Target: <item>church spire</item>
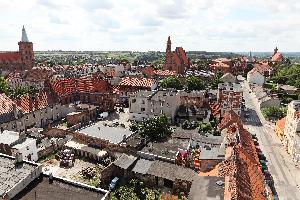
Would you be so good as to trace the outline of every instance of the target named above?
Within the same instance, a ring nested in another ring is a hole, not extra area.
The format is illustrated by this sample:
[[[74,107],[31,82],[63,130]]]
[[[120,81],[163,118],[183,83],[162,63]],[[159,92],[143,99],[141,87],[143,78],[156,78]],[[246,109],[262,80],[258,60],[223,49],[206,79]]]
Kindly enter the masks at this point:
[[[22,31],[22,35],[21,42],[29,42],[26,32],[24,25],[23,26]]]
[[[167,45],[166,51],[169,52],[171,52],[171,41],[170,36],[168,36]]]

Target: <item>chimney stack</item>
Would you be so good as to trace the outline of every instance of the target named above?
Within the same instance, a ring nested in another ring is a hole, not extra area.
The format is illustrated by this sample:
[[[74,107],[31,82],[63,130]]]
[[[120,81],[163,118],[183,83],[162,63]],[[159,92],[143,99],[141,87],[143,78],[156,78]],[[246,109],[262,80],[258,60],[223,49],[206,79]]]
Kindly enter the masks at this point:
[[[23,157],[22,153],[17,152],[15,155],[15,163],[16,165],[22,163],[23,161]]]

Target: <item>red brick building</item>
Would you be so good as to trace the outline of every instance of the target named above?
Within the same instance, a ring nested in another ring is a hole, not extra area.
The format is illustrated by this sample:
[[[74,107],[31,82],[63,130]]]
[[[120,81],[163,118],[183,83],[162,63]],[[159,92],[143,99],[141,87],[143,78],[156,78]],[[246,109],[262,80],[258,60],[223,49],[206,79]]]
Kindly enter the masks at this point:
[[[22,37],[20,42],[18,43],[19,47],[19,51],[15,52],[6,52],[0,53],[0,71],[12,71],[16,70],[21,71],[31,69],[34,65],[34,60],[33,43],[29,41],[24,27],[23,25],[22,33]]]
[[[172,51],[171,48],[171,44],[170,35],[168,38],[166,51],[166,55],[165,64],[163,68],[163,70],[175,71],[178,74],[184,74],[184,71],[188,68],[190,67],[190,63],[183,48],[181,47],[176,47],[175,51]]]

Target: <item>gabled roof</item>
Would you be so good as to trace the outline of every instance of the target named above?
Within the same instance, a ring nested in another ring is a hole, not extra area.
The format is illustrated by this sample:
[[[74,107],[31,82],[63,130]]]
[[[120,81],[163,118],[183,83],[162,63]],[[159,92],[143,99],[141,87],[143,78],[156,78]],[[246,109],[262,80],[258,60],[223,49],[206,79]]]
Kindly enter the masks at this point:
[[[0,94],[0,115],[10,113],[13,111],[13,106],[16,105],[13,101],[14,100],[12,100],[4,94]]]
[[[31,97],[29,95],[21,97],[21,98],[16,100],[16,103],[21,109],[24,113],[28,113],[35,110],[39,110],[55,104],[56,102],[56,101],[52,94],[44,91],[36,95],[35,95]]]
[[[105,93],[109,92],[110,89],[109,84],[107,81],[99,79],[90,79],[83,77],[81,78],[72,78],[62,79],[56,80],[51,83],[52,87],[56,94],[60,96],[65,95],[72,94],[76,92],[83,93]]]

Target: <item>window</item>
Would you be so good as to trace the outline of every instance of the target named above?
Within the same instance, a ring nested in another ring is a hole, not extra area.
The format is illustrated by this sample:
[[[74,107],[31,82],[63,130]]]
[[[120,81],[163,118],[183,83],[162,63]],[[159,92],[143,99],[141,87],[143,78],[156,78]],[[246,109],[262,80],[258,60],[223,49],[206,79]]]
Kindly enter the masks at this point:
[[[29,150],[29,146],[27,146],[26,149]]]
[[[145,110],[145,108],[141,108],[141,111],[144,112]]]
[[[154,111],[154,109],[151,109],[151,113],[155,112]]]
[[[163,102],[161,102],[161,107],[163,107]]]
[[[136,101],[136,99],[132,99],[132,103],[135,103]]]
[[[160,114],[163,114],[163,110],[160,110]]]

